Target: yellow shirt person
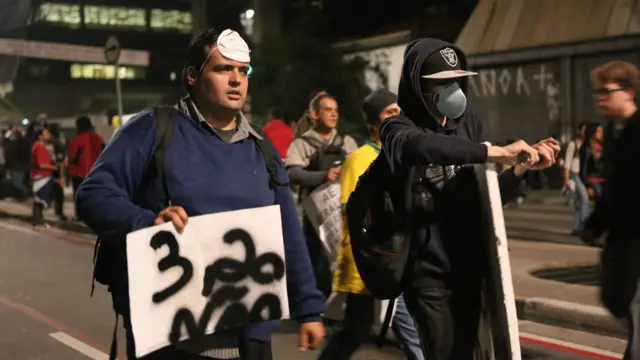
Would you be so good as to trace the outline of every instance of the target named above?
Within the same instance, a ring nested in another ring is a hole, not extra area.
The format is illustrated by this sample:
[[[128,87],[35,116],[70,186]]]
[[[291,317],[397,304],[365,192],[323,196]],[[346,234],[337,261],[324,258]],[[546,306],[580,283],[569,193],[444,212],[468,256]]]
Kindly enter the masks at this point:
[[[338,253],[337,261],[338,267],[334,273],[333,282],[333,291],[338,292],[344,292],[360,294],[366,292],[365,286],[359,274],[353,257],[346,219],[343,216],[343,240]],[[377,157],[380,152],[380,148],[372,142],[368,142],[350,155],[347,158],[343,164],[340,175],[341,195],[341,204],[344,209],[351,193],[354,191],[359,178],[368,168]]]

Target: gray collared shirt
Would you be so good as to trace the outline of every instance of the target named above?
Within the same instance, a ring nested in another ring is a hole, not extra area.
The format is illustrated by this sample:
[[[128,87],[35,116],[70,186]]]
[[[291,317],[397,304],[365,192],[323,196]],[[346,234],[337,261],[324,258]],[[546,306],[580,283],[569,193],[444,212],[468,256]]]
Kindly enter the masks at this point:
[[[259,140],[263,140],[262,136],[256,132],[246,117],[239,111],[236,117],[236,122],[237,130],[230,139],[230,143],[238,142],[247,138],[251,135],[252,136]],[[178,108],[193,117],[199,122],[201,126],[204,126],[214,131],[219,136],[217,132],[204,118],[191,98],[188,96],[180,100]]]

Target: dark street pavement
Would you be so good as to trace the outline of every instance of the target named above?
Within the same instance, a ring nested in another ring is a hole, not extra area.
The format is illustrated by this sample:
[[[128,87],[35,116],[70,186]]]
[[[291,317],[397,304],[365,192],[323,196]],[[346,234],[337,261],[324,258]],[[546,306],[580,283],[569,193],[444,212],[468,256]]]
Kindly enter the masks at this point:
[[[109,295],[102,286],[97,286],[93,299],[89,297],[91,288],[93,240],[92,236],[72,233],[52,229],[38,232],[18,221],[0,220],[0,325],[0,360],[47,360],[106,359],[114,321]],[[616,356],[605,356],[608,352],[600,352],[600,356],[591,356],[589,348],[575,347],[575,343],[595,346],[601,342],[608,345],[599,349],[610,348],[612,339],[566,330],[528,323],[520,326],[530,336],[523,344],[523,359],[614,359]],[[318,353],[300,353],[296,350],[297,338],[294,332],[282,332],[274,338],[275,360],[312,360]],[[400,351],[391,347],[380,350],[368,345],[354,359],[367,360],[402,359]],[[620,352],[622,342],[616,339],[615,352]],[[125,342],[121,338],[120,345]]]

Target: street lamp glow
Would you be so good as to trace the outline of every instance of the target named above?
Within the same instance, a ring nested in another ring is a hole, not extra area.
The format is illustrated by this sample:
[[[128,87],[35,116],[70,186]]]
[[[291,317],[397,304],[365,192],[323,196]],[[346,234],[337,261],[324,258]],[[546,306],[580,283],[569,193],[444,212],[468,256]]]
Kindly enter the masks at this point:
[[[245,15],[248,20],[253,19],[254,15],[255,15],[255,11],[253,9],[249,9],[245,11]]]

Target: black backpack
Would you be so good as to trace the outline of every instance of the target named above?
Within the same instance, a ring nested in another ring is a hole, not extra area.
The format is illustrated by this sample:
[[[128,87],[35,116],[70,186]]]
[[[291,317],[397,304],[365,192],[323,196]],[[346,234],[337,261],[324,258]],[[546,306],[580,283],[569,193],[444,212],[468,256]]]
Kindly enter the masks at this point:
[[[126,276],[126,268],[121,265],[126,263],[125,247],[116,245],[111,242],[103,242],[99,237],[95,244],[93,257],[94,267],[91,294],[92,296],[95,288],[95,281],[103,285],[108,286],[110,291],[114,291],[113,287],[118,286]],[[165,152],[170,142],[174,128],[175,122],[174,115],[175,108],[166,106],[154,108],[158,124],[154,148],[153,160],[147,169],[141,185],[146,183],[151,178],[158,178],[162,187],[163,203],[168,204],[170,197],[165,179],[164,164]],[[280,186],[288,186],[288,184],[279,182],[277,178],[277,154],[274,147],[270,143],[267,137],[260,128],[251,124],[252,128],[263,138],[255,140],[264,157],[271,187]]]
[[[328,170],[334,167],[342,165],[347,155],[343,148],[343,139],[338,135],[336,135],[330,144],[326,145],[320,141],[312,137],[306,136],[302,136],[301,138],[316,150],[311,159],[307,169],[314,171],[323,171]]]
[[[393,300],[403,293],[408,266],[412,259],[412,250],[415,245],[412,240],[414,195],[413,186],[416,168],[410,168],[400,176],[392,176],[385,155],[381,153],[360,178],[355,189],[350,195],[346,208],[346,213],[352,250],[358,271],[367,289],[375,298]]]

